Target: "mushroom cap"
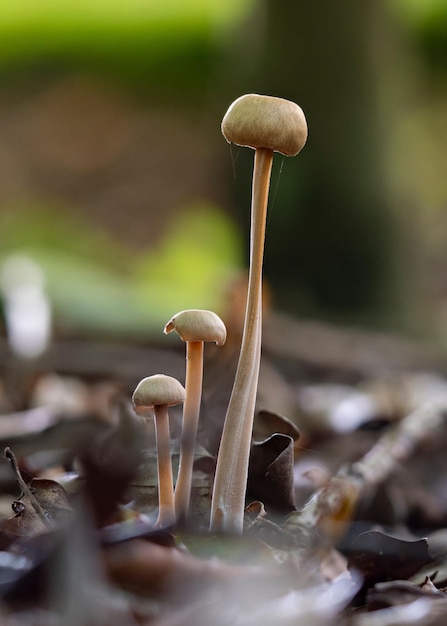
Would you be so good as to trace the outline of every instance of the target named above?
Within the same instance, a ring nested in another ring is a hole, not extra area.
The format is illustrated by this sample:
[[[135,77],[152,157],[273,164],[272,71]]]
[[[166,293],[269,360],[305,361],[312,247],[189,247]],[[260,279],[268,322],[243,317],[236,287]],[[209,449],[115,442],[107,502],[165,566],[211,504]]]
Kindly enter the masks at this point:
[[[144,410],[161,405],[173,406],[184,402],[185,396],[185,389],[178,380],[172,377],[161,374],[157,374],[142,379],[138,384],[132,396],[132,402],[137,413],[142,413]]]
[[[276,97],[254,94],[248,94],[240,97],[231,104],[222,121],[221,130],[226,140],[230,143],[253,148],[266,148],[290,156],[295,156],[305,145],[308,133],[306,120],[302,109],[294,102]]]
[[[183,341],[188,342],[194,342],[198,341],[207,342],[213,342],[221,346],[225,343],[227,333],[225,325],[219,316],[213,312],[208,310],[192,309],[179,312],[173,316],[169,322],[165,325],[164,332],[167,334],[175,330],[177,331]]]

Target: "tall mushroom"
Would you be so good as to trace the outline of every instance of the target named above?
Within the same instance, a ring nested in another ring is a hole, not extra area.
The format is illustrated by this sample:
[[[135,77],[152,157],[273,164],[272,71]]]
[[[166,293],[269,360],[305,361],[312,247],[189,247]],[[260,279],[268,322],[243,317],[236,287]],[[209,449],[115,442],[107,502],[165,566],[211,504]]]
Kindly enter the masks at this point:
[[[149,410],[153,408],[155,419],[159,497],[159,512],[155,527],[168,526],[175,523],[175,514],[172,467],[171,461],[169,417],[168,407],[182,403],[185,399],[185,388],[174,378],[160,374],[142,379],[138,384],[132,396],[132,402],[136,413],[140,415],[146,415]]]
[[[238,366],[225,420],[218,456],[211,508],[211,530],[220,531],[242,532],[248,466],[260,362],[262,323],[261,315],[262,269],[268,196],[274,150],[290,157],[296,155],[303,147],[307,138],[307,123],[301,108],[293,102],[279,98],[253,94],[249,94],[240,97],[230,106],[222,121],[222,133],[228,142],[255,149],[252,189],[250,253],[249,281],[244,328]]]
[[[186,394],[183,410],[183,422],[180,449],[179,469],[175,489],[175,508],[177,521],[185,521],[188,512],[191,488],[195,444],[199,418],[202,391],[204,342],[213,342],[219,345],[224,345],[226,338],[226,328],[221,318],[211,311],[205,310],[188,310],[180,312],[171,318],[164,328],[164,333],[169,333],[175,330],[186,344],[186,371],[185,390]]]

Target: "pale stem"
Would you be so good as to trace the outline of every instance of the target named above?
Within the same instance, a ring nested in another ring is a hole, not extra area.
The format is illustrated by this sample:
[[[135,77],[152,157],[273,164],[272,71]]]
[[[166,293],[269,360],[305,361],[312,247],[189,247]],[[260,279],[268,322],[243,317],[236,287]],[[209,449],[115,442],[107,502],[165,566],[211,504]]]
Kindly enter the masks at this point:
[[[273,150],[258,148],[255,152],[252,191],[250,253],[250,261],[248,291],[245,320],[241,348],[237,370],[225,420],[217,463],[211,507],[211,517],[210,530],[242,533],[249,458],[258,381],[261,349],[262,303],[262,270],[269,186],[273,157]]]
[[[183,408],[183,417],[178,476],[175,489],[175,509],[177,521],[185,521],[188,512],[191,489],[195,446],[198,427],[202,390],[203,368],[203,349],[204,345],[202,341],[195,341],[186,343],[186,360],[185,400]]]
[[[172,525],[175,521],[175,516],[173,486],[173,481],[170,446],[170,433],[168,408],[166,404],[154,406],[155,420],[155,427],[157,451],[158,475],[159,501],[159,512],[155,527]]]

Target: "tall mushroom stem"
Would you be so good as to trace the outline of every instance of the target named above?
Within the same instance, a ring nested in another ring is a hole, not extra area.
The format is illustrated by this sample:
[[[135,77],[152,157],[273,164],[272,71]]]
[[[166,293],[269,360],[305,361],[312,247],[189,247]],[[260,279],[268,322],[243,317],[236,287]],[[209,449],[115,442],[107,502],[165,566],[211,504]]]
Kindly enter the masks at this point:
[[[254,94],[247,94],[232,102],[223,119],[221,127],[224,136],[228,142],[256,149],[252,190],[252,205],[250,251],[250,265],[247,304],[240,357],[220,444],[211,509],[211,530],[223,530],[241,533],[243,528],[243,517],[251,438],[260,362],[262,328],[261,323],[262,270],[268,194],[273,155],[273,150],[289,156],[295,156],[303,147],[307,138],[307,124],[301,108],[295,103],[279,98]]]
[[[155,524],[156,527],[172,525],[175,521],[175,513],[173,489],[173,478],[171,461],[169,417],[168,408],[168,404],[161,404],[154,407],[157,454],[158,481],[159,489],[159,511],[157,520]]]
[[[204,346],[203,341],[187,341],[186,357],[187,361],[185,387],[187,391],[183,409],[183,427],[180,446],[180,455],[178,475],[175,488],[175,510],[177,521],[185,521],[188,510],[191,488],[193,468],[195,444],[197,433],[201,399],[203,374],[203,356]]]
[[[261,351],[262,304],[262,271],[268,197],[273,157],[273,150],[266,148],[256,148],[255,153],[252,192],[249,280],[246,313],[240,355],[232,392],[226,416],[217,463],[211,507],[211,530],[216,531],[222,530],[242,533],[249,456],[258,380]]]

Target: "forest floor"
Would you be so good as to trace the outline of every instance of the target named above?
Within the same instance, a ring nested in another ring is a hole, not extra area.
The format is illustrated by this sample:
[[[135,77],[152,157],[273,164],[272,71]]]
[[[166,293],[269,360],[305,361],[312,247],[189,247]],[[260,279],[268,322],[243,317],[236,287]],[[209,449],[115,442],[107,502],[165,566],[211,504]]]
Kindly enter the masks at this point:
[[[6,626],[69,624],[78,625],[225,626],[300,625],[364,626],[418,624],[429,626],[447,623],[447,355],[432,347],[398,338],[341,329],[273,314],[265,324],[262,364],[242,535],[209,532],[209,513],[216,454],[237,357],[236,344],[206,350],[204,390],[188,523],[154,529],[158,500],[156,456],[153,419],[136,417],[129,398],[139,379],[159,371],[184,379],[184,345],[175,350],[124,342],[72,338],[58,339],[39,360],[23,362],[11,355],[5,340],[0,343],[0,444],[6,455],[0,464],[0,620]],[[174,477],[178,461],[181,410],[173,410],[171,426]]]

